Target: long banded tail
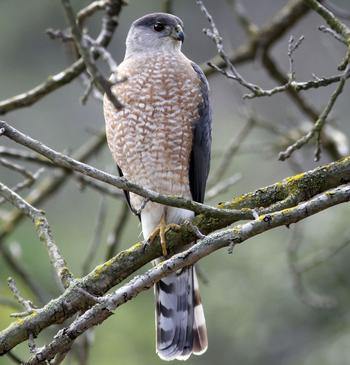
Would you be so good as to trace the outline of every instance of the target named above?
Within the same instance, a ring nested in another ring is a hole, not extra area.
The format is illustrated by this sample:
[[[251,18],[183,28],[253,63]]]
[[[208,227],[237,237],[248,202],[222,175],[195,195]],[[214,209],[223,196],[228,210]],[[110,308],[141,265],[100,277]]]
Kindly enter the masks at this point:
[[[192,353],[199,355],[206,351],[208,344],[207,333],[203,309],[199,292],[197,276],[194,267],[187,267],[160,280],[155,286],[156,308],[156,350],[159,356],[164,360],[186,360]]]

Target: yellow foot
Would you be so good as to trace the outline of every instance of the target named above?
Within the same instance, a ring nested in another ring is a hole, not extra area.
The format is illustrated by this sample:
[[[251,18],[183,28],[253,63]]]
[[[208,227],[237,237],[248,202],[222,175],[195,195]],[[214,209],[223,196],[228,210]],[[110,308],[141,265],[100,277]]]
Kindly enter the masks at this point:
[[[162,252],[163,256],[165,257],[168,255],[166,243],[165,233],[170,229],[177,230],[181,227],[180,226],[172,223],[167,225],[163,216],[162,217],[158,226],[153,230],[148,239],[149,244],[150,243],[154,241],[154,240],[158,235],[159,233]]]

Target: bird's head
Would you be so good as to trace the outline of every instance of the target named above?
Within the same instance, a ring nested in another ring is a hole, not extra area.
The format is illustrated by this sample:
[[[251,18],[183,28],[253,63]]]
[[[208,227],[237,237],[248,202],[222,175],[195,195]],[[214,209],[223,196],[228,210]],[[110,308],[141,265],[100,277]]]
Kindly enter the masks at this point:
[[[133,22],[128,33],[127,40],[126,39],[127,52],[141,52],[159,50],[169,51],[180,50],[184,40],[183,23],[181,19],[173,15],[165,13],[151,13],[153,14],[148,14],[140,18]]]

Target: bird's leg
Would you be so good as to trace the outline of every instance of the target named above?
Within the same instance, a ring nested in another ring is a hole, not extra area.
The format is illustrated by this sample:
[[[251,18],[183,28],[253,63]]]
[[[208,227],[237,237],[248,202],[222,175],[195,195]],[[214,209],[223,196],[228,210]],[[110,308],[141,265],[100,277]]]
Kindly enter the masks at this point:
[[[163,214],[157,227],[153,230],[148,239],[148,242],[152,242],[158,235],[159,233],[162,252],[163,256],[165,257],[168,255],[166,243],[165,233],[170,229],[178,230],[180,226],[176,224],[170,223],[171,224],[166,224],[165,219]]]
[[[165,257],[168,255],[167,251],[165,234],[166,230],[166,225],[164,217],[164,215],[162,215],[159,225],[159,231],[160,241],[162,249],[163,256]]]

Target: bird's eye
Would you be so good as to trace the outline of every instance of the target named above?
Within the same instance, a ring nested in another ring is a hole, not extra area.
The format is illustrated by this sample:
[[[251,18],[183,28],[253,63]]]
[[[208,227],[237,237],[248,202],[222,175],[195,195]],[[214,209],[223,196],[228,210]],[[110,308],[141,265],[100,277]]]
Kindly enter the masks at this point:
[[[159,32],[165,29],[165,25],[161,23],[157,22],[154,26],[154,30],[158,32]]]

